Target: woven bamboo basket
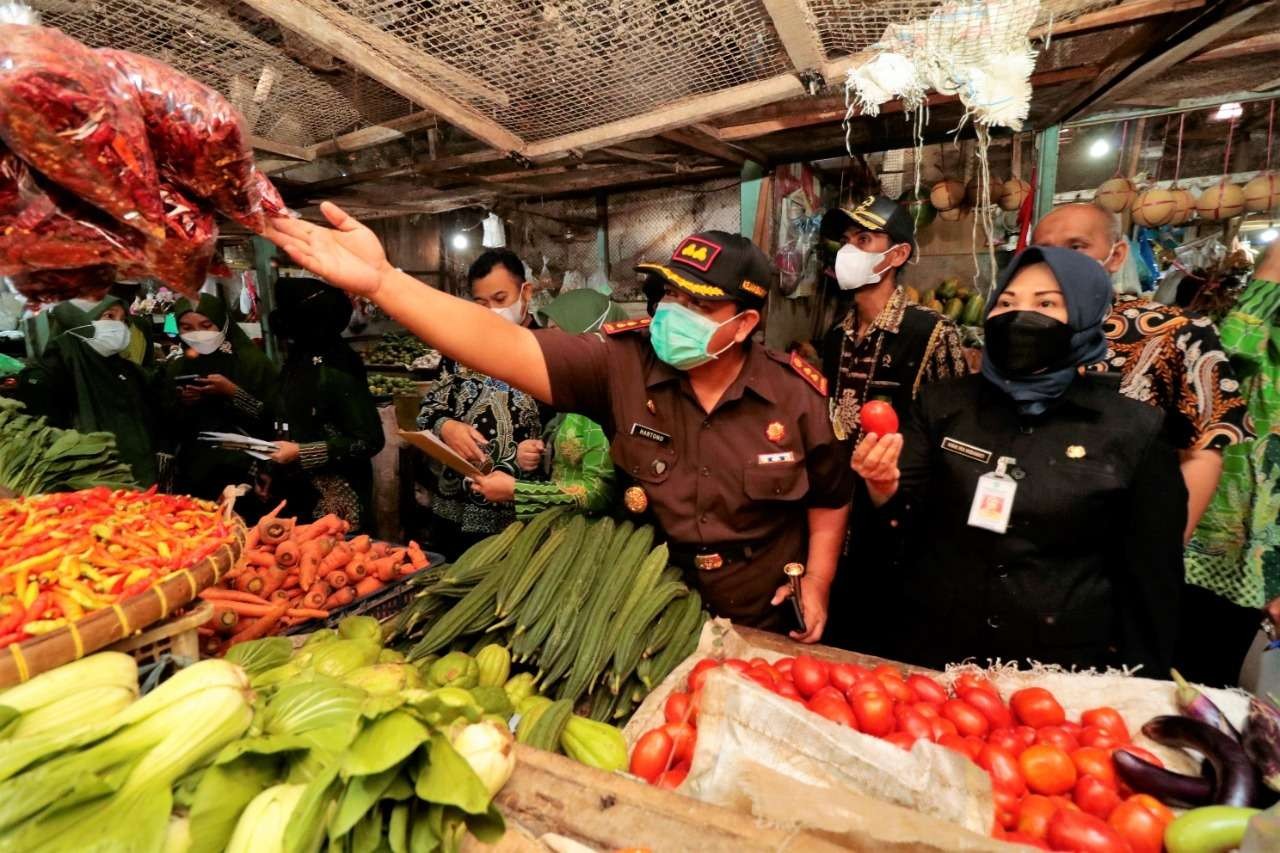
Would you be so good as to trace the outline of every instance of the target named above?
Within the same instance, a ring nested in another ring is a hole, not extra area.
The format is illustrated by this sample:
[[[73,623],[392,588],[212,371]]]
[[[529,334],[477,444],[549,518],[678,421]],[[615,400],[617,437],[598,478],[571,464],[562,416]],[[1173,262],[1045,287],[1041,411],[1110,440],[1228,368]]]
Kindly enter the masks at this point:
[[[236,517],[232,527],[233,540],[193,566],[170,574],[146,591],[114,605],[86,615],[68,626],[0,650],[0,687],[10,686],[99,650],[165,618],[171,613],[194,599],[201,590],[219,581],[238,561],[247,533],[243,523]]]

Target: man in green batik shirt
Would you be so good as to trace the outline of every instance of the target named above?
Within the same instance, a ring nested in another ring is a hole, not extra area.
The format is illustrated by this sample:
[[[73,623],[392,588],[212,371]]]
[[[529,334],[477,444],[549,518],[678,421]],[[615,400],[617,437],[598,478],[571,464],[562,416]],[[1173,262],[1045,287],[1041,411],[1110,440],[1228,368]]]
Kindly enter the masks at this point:
[[[1274,242],[1257,266],[1252,279],[1220,326],[1221,341],[1241,379],[1241,390],[1258,438],[1225,448],[1221,483],[1184,554],[1188,580],[1231,600],[1241,607],[1268,609],[1280,625],[1280,247]],[[1224,661],[1228,668],[1239,666],[1239,660]]]
[[[615,475],[608,439],[600,425],[584,416],[570,413],[556,416],[547,425],[543,435],[551,437],[550,474],[548,481],[517,480],[506,472],[496,471],[474,482],[473,489],[490,502],[514,502],[516,518],[527,518],[552,507],[563,506],[594,514],[606,511],[613,502]],[[561,294],[539,311],[539,322],[544,327],[557,327],[574,334],[594,331],[604,323],[625,319],[625,312],[606,296],[593,290],[583,289]]]

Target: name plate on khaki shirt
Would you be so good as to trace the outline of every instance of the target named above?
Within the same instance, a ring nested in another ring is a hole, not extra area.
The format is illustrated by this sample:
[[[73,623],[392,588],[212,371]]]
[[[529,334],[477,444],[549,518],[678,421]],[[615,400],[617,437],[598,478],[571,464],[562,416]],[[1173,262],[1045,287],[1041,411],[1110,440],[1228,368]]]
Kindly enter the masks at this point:
[[[636,422],[631,426],[630,435],[642,437],[660,444],[666,444],[671,441],[671,437],[667,434],[648,426]]]

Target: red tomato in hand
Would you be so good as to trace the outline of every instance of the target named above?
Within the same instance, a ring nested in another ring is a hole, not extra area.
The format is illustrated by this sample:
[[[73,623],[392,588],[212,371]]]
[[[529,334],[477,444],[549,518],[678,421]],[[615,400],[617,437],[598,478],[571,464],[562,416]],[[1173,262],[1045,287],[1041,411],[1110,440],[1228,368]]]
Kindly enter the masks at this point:
[[[689,722],[695,722],[690,694],[682,692],[673,692],[669,696],[664,706],[664,717],[668,723]]]
[[[1033,792],[1046,795],[1063,794],[1073,790],[1078,774],[1070,757],[1065,751],[1053,746],[1038,743],[1026,749],[1019,757],[1019,764],[1028,786]]]
[[[1077,769],[1079,775],[1092,777],[1112,788],[1116,788],[1118,780],[1111,757],[1111,751],[1095,747],[1082,747],[1070,753],[1071,758]]]
[[[1013,712],[1020,723],[1031,726],[1038,729],[1045,726],[1061,725],[1066,721],[1065,713],[1061,706],[1048,690],[1037,687],[1029,687],[1015,692],[1011,697],[1010,702]]]
[[[998,745],[988,742],[979,754],[977,761],[979,766],[988,771],[994,786],[1014,793],[1020,796],[1026,792],[1026,783],[1022,776],[1018,760],[1012,752]]]
[[[899,425],[898,418],[893,408],[886,402],[878,400],[870,400],[863,405],[860,416],[860,423],[864,433],[872,433],[881,436],[897,432]]]
[[[674,789],[679,787],[686,778],[690,768],[688,764],[681,764],[660,774],[653,782],[655,786],[666,789]]]
[[[1118,734],[1111,730],[1095,725],[1085,726],[1078,740],[1082,746],[1112,749],[1124,745],[1125,741],[1120,738]]]
[[[1004,728],[1014,726],[1014,721],[1011,712],[997,696],[985,690],[977,688],[969,688],[961,691],[958,695],[981,713],[988,721],[991,728]]]
[[[794,660],[791,674],[792,680],[799,691],[806,699],[812,697],[829,683],[829,673],[827,664],[807,655],[799,655]]]
[[[844,698],[834,688],[825,688],[813,696],[806,705],[809,710],[832,721],[855,729],[859,727],[853,711]]]
[[[1128,853],[1129,847],[1120,834],[1105,822],[1092,815],[1063,809],[1057,812],[1050,820],[1046,839],[1052,849],[1080,853]]]
[[[830,664],[828,673],[829,683],[844,694],[856,684],[858,680],[869,674],[867,670],[854,664],[842,663]]]
[[[1037,731],[1036,742],[1056,746],[1069,754],[1082,746],[1073,735],[1065,728],[1061,726],[1050,725],[1042,727]]]
[[[953,723],[961,735],[985,736],[991,726],[986,717],[970,704],[962,699],[953,699],[947,701],[941,708],[942,716]]]
[[[691,693],[701,689],[709,671],[720,666],[720,662],[710,657],[698,662],[691,671],[689,677],[689,689]]]
[[[1114,788],[1091,776],[1082,776],[1077,781],[1074,789],[1073,800],[1084,812],[1091,814],[1106,821],[1115,808],[1120,805],[1121,799]]]
[[[901,704],[897,704],[894,708],[894,715],[896,719],[898,732],[907,734],[913,739],[920,739],[933,740],[933,730],[929,719],[922,715],[915,707]]]
[[[987,737],[987,742],[1006,750],[1016,757],[1025,750],[1026,746],[1013,728],[998,728],[990,731]]]
[[[1043,795],[1029,794],[1023,798],[1020,804],[1016,831],[1032,838],[1043,840],[1047,834],[1049,821],[1058,809],[1057,804]]]
[[[945,703],[949,698],[945,689],[930,677],[916,673],[907,677],[906,683],[915,696],[915,701],[939,705]]]
[[[876,736],[885,736],[895,729],[894,705],[893,700],[884,693],[861,693],[852,697],[850,704],[857,721],[857,727],[863,732]]]
[[[1158,853],[1162,850],[1164,833],[1168,824],[1174,817],[1167,807],[1147,795],[1134,795],[1117,806],[1108,819],[1108,824],[1127,841],[1134,853]],[[1152,808],[1152,802],[1158,808]]]
[[[645,733],[636,744],[631,756],[629,768],[632,774],[652,783],[670,766],[673,749],[673,743],[669,734],[660,727]]]
[[[1081,722],[1086,728],[1095,726],[1109,732],[1122,743],[1127,743],[1131,738],[1126,724],[1122,716],[1114,708],[1106,707],[1101,707],[1085,711],[1081,716]]]
[[[672,759],[675,763],[686,762],[691,762],[696,742],[696,730],[692,725],[686,722],[677,722],[664,725],[661,730],[666,732],[672,743]]]

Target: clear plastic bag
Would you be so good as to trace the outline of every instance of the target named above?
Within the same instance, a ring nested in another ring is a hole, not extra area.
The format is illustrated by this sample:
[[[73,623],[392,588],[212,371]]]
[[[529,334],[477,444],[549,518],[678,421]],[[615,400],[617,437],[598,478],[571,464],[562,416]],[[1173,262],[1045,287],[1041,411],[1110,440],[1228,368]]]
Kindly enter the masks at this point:
[[[116,268],[108,264],[70,269],[49,269],[26,273],[12,277],[16,290],[33,302],[58,302],[73,298],[102,299],[116,280]]]
[[[131,88],[89,48],[53,28],[0,23],[0,136],[10,149],[52,181],[124,223],[158,239],[163,233],[163,214],[156,171],[141,114]]]
[[[213,205],[220,212],[259,232],[263,226],[262,197],[243,117],[225,97],[199,82],[154,59],[122,50],[100,49],[95,53],[134,89],[151,147],[162,176],[182,190]]]
[[[161,195],[165,205],[166,238],[162,241],[148,241],[144,268],[134,272],[153,276],[184,295],[195,298],[204,284],[214,253],[217,233],[213,215],[172,187],[162,184]]]
[[[100,265],[125,265],[142,261],[144,237],[136,231],[122,226],[98,210],[51,186],[43,185],[27,164],[0,145],[0,275],[12,275],[44,269],[67,269]]]

